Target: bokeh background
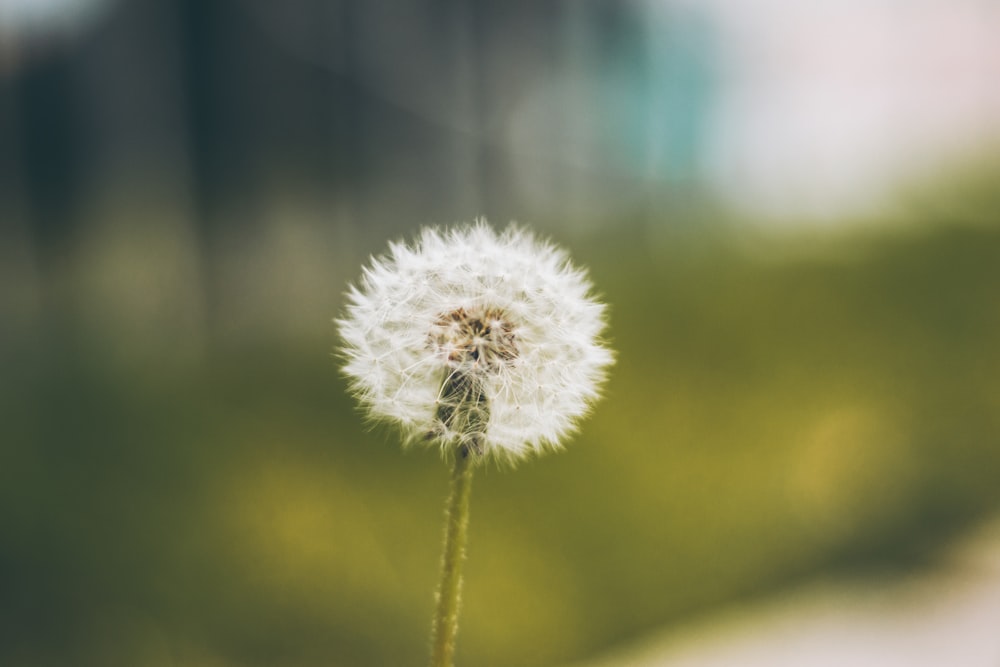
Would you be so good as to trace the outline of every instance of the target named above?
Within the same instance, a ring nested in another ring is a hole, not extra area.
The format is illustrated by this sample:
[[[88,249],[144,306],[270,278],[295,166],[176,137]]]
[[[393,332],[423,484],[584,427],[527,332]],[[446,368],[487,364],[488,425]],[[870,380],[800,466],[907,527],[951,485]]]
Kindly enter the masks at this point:
[[[987,0],[837,2],[644,0],[593,2],[314,0],[0,0],[0,664],[15,666],[380,666],[424,663],[448,473],[433,451],[400,452],[391,430],[366,429],[337,372],[333,325],[346,285],[371,253],[429,223],[518,219],[570,249],[611,305],[610,339],[620,355],[605,398],[566,451],[510,470],[484,469],[475,482],[459,663],[532,667],[582,661],[736,604],[829,576],[880,578],[931,567],[953,539],[1000,511],[1000,4]]]

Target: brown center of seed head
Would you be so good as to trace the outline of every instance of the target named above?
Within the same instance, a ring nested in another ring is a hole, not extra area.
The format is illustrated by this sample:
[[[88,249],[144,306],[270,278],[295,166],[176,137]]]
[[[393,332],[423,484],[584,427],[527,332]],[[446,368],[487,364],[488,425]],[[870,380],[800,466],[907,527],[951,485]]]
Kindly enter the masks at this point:
[[[464,370],[497,370],[517,357],[518,353],[513,325],[503,310],[493,307],[472,308],[468,309],[461,307],[435,319],[429,335],[431,346],[446,359],[450,366]]]

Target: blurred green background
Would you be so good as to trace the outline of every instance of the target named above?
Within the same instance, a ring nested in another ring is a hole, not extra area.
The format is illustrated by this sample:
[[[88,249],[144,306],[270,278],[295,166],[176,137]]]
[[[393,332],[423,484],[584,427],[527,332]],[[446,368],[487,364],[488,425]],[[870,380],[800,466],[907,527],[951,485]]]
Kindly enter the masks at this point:
[[[0,664],[18,666],[414,665],[425,661],[449,472],[433,451],[401,451],[391,429],[367,429],[337,372],[332,318],[366,257],[426,222],[518,217],[568,248],[610,305],[610,342],[619,354],[605,397],[566,450],[510,470],[483,469],[475,481],[458,663],[526,667],[574,662],[714,610],[835,572],[880,573],[929,566],[954,536],[1000,509],[1000,201],[987,128],[965,159],[929,160],[922,178],[889,189],[878,206],[857,191],[802,205],[793,192],[778,203],[789,220],[776,225],[763,208],[744,207],[703,168],[718,128],[710,124],[734,75],[711,19],[683,3],[559,4],[406,5],[298,1],[279,11],[260,2],[67,3],[56,20],[11,1],[4,6],[0,180],[3,224],[0,353]],[[566,108],[545,122],[575,126],[572,135],[541,142],[534,154],[506,141],[497,105],[522,90],[523,73],[554,70],[564,75]],[[592,83],[624,110],[619,120],[579,101]],[[368,48],[364,36],[386,39],[408,36],[409,60]],[[822,169],[809,186],[826,193]],[[457,101],[445,118],[439,98]]]

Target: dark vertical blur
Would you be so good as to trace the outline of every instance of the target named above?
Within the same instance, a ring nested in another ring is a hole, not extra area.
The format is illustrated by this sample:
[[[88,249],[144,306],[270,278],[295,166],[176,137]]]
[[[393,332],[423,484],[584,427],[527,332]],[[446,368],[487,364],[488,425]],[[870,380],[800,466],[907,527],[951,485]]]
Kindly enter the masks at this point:
[[[30,311],[47,311],[62,298],[85,326],[135,328],[135,320],[161,319],[160,329],[193,341],[208,333],[303,324],[303,310],[337,298],[329,288],[308,304],[279,298],[288,315],[260,324],[240,293],[255,289],[256,276],[278,270],[295,253],[296,273],[283,279],[313,284],[324,265],[371,250],[384,238],[427,223],[465,221],[484,214],[499,224],[515,218],[572,234],[609,219],[683,205],[698,188],[699,143],[710,99],[712,39],[706,22],[685,9],[666,16],[643,3],[415,2],[208,0],[105,2],[90,0],[72,25],[73,12],[36,16],[28,9],[2,33],[2,177],[8,268],[27,289]]]

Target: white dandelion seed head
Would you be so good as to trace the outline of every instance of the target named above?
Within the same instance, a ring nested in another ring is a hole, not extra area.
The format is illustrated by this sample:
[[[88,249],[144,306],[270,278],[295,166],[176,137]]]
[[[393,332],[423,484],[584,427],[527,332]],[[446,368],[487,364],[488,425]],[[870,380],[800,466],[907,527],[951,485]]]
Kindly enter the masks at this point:
[[[510,461],[559,446],[596,399],[614,355],[602,342],[606,308],[591,296],[591,285],[584,271],[572,266],[565,252],[513,225],[500,234],[483,221],[449,230],[425,229],[413,245],[392,243],[387,254],[372,259],[359,282],[349,289],[345,316],[337,321],[343,342],[344,370],[353,391],[373,417],[399,423],[408,442],[434,442],[447,451],[464,445],[487,457]]]

